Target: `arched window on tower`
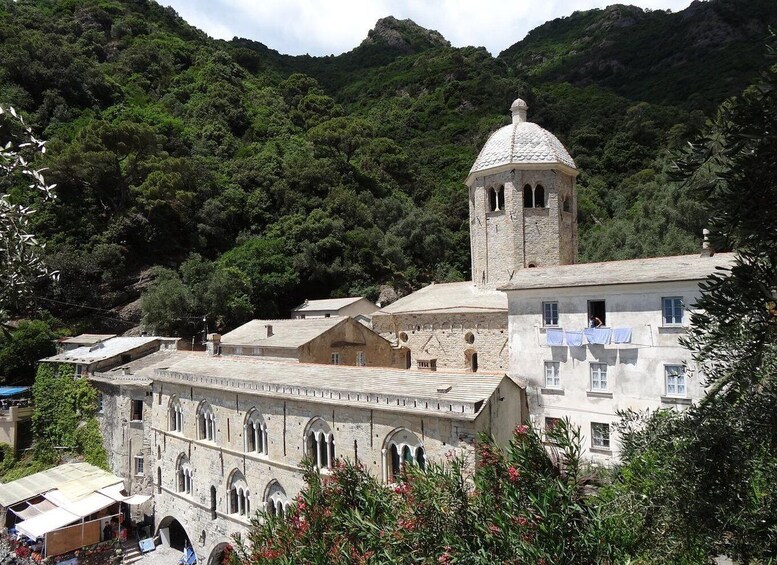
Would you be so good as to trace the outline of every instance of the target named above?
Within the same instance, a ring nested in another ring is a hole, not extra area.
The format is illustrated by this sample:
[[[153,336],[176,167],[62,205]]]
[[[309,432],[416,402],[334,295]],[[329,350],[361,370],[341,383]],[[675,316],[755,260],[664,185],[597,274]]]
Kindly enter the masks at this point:
[[[257,410],[252,408],[247,415],[244,427],[244,437],[245,451],[250,453],[253,452],[262,455],[268,455],[268,436],[267,427],[262,417]]]
[[[176,464],[176,473],[177,491],[186,494],[191,495],[193,491],[193,485],[192,470],[188,458],[185,454],[180,454]]]
[[[534,208],[545,208],[545,190],[543,186],[538,184],[535,189],[534,194]]]
[[[497,210],[505,210],[505,203],[504,186],[500,185],[496,191],[496,198]]]
[[[306,456],[312,460],[316,468],[320,469],[329,468],[333,465],[335,457],[335,444],[333,435],[327,423],[320,418],[314,418],[308,426],[305,436]]]
[[[488,195],[488,211],[492,212],[498,210],[498,203],[497,194],[496,190],[492,187],[487,189]]]
[[[523,202],[524,208],[531,208],[534,206],[533,193],[532,187],[528,184],[523,187]]]
[[[210,441],[215,441],[215,434],[216,430],[215,421],[215,416],[212,408],[208,402],[203,402],[200,406],[198,412],[198,435],[199,439]]]
[[[282,517],[288,512],[289,506],[288,498],[284,490],[277,480],[272,480],[265,491],[265,507],[268,514],[272,516],[278,516]]]
[[[384,445],[386,477],[387,482],[397,482],[403,464],[416,464],[423,470],[426,464],[425,451],[423,445],[414,433],[404,428],[401,428],[391,433],[387,438]]]
[[[177,397],[173,397],[170,401],[169,408],[169,430],[175,432],[183,432],[182,419],[182,411],[179,399]]]
[[[229,504],[229,513],[243,516],[250,515],[250,495],[246,481],[243,475],[239,470],[235,469],[230,475],[228,496]]]

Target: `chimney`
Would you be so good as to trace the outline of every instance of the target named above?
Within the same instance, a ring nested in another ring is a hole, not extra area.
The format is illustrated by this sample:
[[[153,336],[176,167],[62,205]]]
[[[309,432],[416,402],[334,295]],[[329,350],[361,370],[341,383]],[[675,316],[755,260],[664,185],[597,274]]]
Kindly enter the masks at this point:
[[[703,241],[702,246],[701,257],[712,257],[714,254],[714,250],[711,245],[709,235],[710,237],[710,230],[705,228],[703,231]]]
[[[268,338],[272,336],[273,334],[273,326],[269,324],[268,324],[264,326],[264,327],[266,331],[264,337]]]
[[[221,335],[217,333],[207,334],[206,341],[206,351],[208,356],[214,356],[220,354],[220,343]]]

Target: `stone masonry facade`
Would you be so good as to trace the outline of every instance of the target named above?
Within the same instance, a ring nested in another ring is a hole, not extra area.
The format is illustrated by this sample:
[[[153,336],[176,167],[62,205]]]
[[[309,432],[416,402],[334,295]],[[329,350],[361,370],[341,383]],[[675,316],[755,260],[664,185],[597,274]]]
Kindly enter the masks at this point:
[[[518,170],[514,169],[477,178],[470,188],[470,228],[473,283],[483,288],[494,288],[509,282],[516,270],[532,266],[545,266],[574,263],[576,259],[577,237],[575,182],[572,176],[553,170]],[[544,190],[544,207],[524,207],[523,189],[527,185],[534,189],[541,185]],[[489,189],[504,190],[504,209],[490,211]]]
[[[472,354],[477,353],[477,369],[486,372],[507,371],[509,367],[508,321],[507,312],[495,312],[493,313],[459,313],[447,314],[417,313],[382,315],[373,316],[373,325],[376,331],[388,339],[394,340],[411,351],[411,368],[417,368],[418,358],[433,358],[437,360],[437,367],[465,371],[472,371]]]

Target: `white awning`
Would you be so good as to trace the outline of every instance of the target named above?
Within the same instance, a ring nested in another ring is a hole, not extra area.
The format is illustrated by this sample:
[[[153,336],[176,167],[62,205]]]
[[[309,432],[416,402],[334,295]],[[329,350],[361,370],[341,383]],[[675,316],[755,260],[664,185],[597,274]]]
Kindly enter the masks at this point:
[[[64,494],[57,490],[53,490],[43,495],[45,498],[54,504],[80,517],[86,517],[114,504],[114,500],[98,492],[94,492],[76,501],[69,500]]]
[[[134,495],[130,496],[124,494],[124,486],[122,482],[117,484],[99,489],[97,492],[111,498],[116,501],[123,502],[130,505],[140,505],[150,500],[151,496],[147,495]]]
[[[45,499],[35,505],[28,502],[24,503],[16,508],[11,508],[11,511],[18,516],[25,520],[32,518],[57,507],[54,504]]]
[[[97,492],[106,496],[116,501],[123,501],[128,497],[123,493],[124,489],[124,482],[120,482],[115,484],[104,487],[97,490]]]
[[[125,499],[123,502],[129,505],[139,505],[144,503],[151,499],[151,495],[134,495]]]
[[[17,531],[25,535],[30,538],[35,539],[42,537],[47,533],[81,520],[81,517],[74,514],[62,508],[55,508],[33,518],[21,522],[16,525]]]

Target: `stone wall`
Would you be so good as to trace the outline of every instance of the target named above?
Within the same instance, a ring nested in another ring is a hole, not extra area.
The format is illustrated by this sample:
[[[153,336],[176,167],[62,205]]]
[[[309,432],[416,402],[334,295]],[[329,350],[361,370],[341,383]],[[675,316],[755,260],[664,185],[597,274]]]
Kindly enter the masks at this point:
[[[161,478],[154,488],[157,523],[171,516],[183,523],[198,555],[206,559],[218,545],[227,541],[232,533],[245,531],[249,523],[247,517],[230,514],[228,493],[231,474],[237,470],[244,476],[249,489],[251,514],[264,506],[269,489],[277,483],[290,501],[305,486],[298,464],[306,457],[305,435],[310,423],[318,419],[323,420],[334,435],[337,457],[360,461],[374,476],[386,478],[386,439],[398,428],[410,430],[423,445],[428,460],[443,460],[449,452],[474,463],[473,443],[478,430],[489,429],[493,418],[515,417],[516,391],[507,390],[508,402],[491,409],[490,404],[500,400],[492,399],[477,420],[458,420],[447,415],[416,414],[373,409],[368,406],[334,406],[321,402],[270,398],[234,391],[208,389],[156,382],[154,386],[153,420],[154,478]],[[252,409],[260,413],[268,429],[268,455],[245,452],[243,424]],[[197,440],[197,408],[206,399],[213,409],[217,424],[215,441]],[[176,483],[176,466],[180,456],[187,458],[193,470],[193,491],[191,495],[179,492]],[[168,407],[173,397],[180,401],[184,416],[182,433],[169,431]],[[214,519],[211,509],[211,486],[216,490],[216,510]]]
[[[406,314],[381,314],[373,316],[373,326],[376,331],[388,339],[394,340],[410,350],[412,367],[417,368],[417,358],[436,358],[438,370],[450,369],[457,370],[471,370],[472,353],[477,353],[477,364],[480,371],[507,371],[509,367],[508,334],[507,312],[495,313],[450,313],[432,314],[428,313]]]
[[[506,171],[477,178],[470,189],[470,228],[473,283],[486,288],[495,288],[508,282],[515,270],[531,266],[545,266],[574,263],[577,255],[577,223],[576,218],[577,202],[574,177],[552,170],[532,170]],[[542,184],[545,194],[545,206],[541,208],[524,208],[523,187],[528,184],[533,188]],[[504,187],[504,210],[489,211],[488,189]],[[564,211],[563,200],[568,200],[569,211]]]
[[[367,366],[405,368],[404,353],[396,350],[386,339],[362,324],[352,319],[348,319],[300,348],[299,353],[300,362],[326,364],[331,363],[331,353],[340,353],[340,364],[353,366],[357,365],[357,352],[363,352]]]
[[[97,416],[111,471],[123,479],[126,490],[131,494],[151,494],[153,482],[152,470],[153,456],[151,445],[151,434],[152,410],[150,386],[126,386],[113,385],[101,382],[92,382],[102,397],[102,411]],[[131,507],[131,517],[135,520],[139,521],[153,514],[153,501],[143,505]],[[132,421],[132,400],[143,400],[142,421]],[[142,456],[144,461],[143,473],[136,473],[135,456]]]

